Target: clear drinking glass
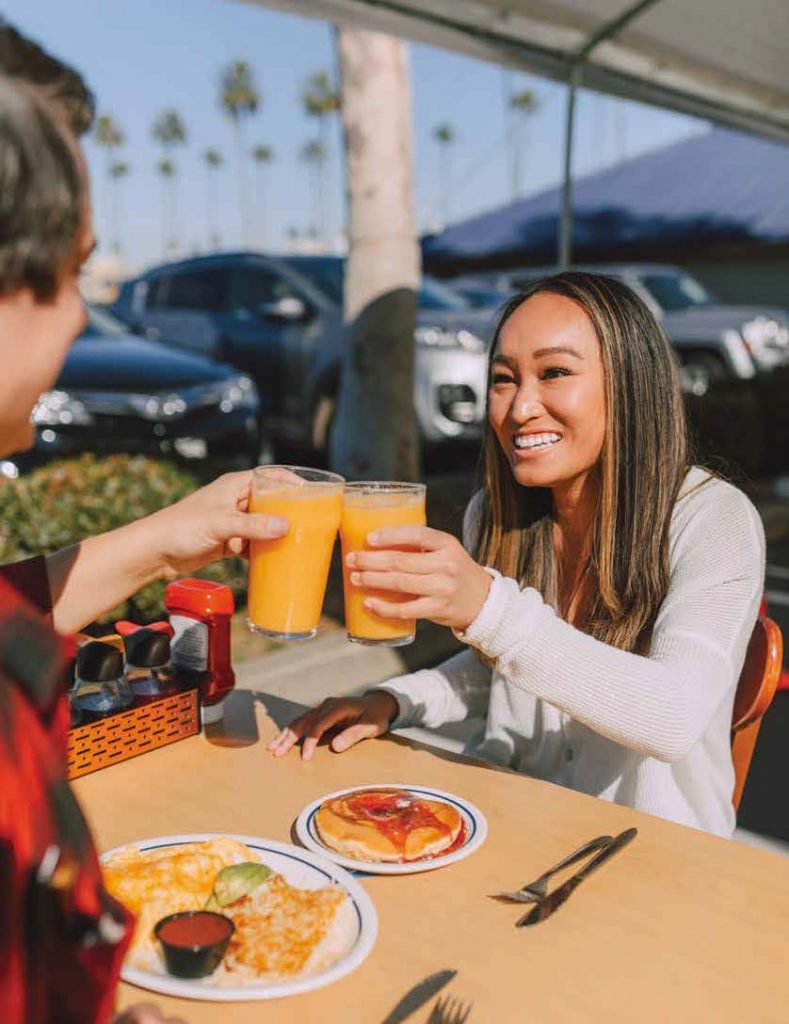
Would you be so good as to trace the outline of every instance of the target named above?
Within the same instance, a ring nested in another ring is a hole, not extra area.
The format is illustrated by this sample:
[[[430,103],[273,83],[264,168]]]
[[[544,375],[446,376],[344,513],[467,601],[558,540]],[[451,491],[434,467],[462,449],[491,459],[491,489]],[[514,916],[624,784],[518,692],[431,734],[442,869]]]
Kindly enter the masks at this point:
[[[341,532],[343,563],[345,617],[348,640],[365,645],[403,646],[412,643],[415,635],[415,620],[391,619],[375,615],[364,607],[364,599],[374,595],[392,603],[403,603],[412,600],[412,596],[372,590],[351,585],[349,578],[351,570],[345,565],[345,557],[349,552],[369,550],[366,540],[368,534],[380,528],[405,525],[425,525],[426,485],[403,482],[382,481],[378,482],[354,482],[346,484],[342,504]]]
[[[340,522],[344,481],[340,475],[306,467],[265,465],[254,469],[250,511],[283,517],[290,522],[290,530],[283,538],[251,542],[248,595],[248,625],[253,631],[281,640],[307,640],[316,634],[326,589],[333,546]]]

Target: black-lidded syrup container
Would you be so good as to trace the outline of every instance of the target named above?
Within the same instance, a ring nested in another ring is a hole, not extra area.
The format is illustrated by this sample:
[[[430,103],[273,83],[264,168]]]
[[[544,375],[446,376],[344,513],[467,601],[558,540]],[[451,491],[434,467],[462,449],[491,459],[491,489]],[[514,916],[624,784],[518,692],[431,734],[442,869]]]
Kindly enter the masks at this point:
[[[126,636],[124,643],[126,654],[126,675],[132,694],[135,706],[146,704],[158,699],[178,693],[180,689],[175,678],[170,664],[171,658],[170,638],[167,634],[156,630],[141,628]]]
[[[131,690],[125,676],[123,655],[115,646],[96,640],[85,644],[77,650],[75,669],[75,681],[69,697],[73,710],[73,717],[80,725],[94,722],[130,708],[133,702]]]

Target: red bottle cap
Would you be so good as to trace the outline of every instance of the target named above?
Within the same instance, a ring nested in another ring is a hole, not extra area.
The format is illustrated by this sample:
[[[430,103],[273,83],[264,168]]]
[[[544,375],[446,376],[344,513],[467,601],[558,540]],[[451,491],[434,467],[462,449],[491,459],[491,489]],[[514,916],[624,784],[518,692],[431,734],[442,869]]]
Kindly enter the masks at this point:
[[[191,611],[203,616],[212,614],[229,615],[234,614],[234,600],[232,591],[227,585],[197,578],[187,578],[168,583],[165,592],[165,605],[169,610],[173,607]]]

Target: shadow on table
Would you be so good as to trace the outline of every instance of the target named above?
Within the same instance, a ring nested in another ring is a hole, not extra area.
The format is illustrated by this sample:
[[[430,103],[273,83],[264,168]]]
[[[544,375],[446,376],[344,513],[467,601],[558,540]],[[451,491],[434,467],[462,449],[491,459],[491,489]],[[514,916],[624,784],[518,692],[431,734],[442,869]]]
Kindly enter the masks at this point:
[[[204,727],[204,735],[208,741],[218,746],[236,748],[254,745],[260,741],[256,717],[256,706],[260,705],[280,730],[306,709],[306,705],[261,691],[245,690],[234,690],[226,700],[224,717],[220,722]],[[390,743],[424,751],[440,759],[454,763],[467,765],[471,764],[491,770],[509,772],[510,769],[408,737],[388,734],[376,741]],[[328,745],[335,733],[331,730],[321,740],[321,746]]]
[[[212,744],[223,747],[236,748],[254,745],[260,740],[255,711],[256,705],[262,706],[266,713],[278,727],[282,728],[305,709],[304,705],[283,698],[252,690],[240,689],[232,692],[226,699],[224,716],[221,721],[204,727],[205,738]]]

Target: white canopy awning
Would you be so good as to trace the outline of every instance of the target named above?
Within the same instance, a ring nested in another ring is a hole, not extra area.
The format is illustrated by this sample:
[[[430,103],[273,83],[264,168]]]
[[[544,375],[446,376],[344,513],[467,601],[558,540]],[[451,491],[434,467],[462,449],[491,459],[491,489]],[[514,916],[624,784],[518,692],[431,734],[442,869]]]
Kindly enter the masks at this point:
[[[621,29],[595,47],[584,62],[579,83],[596,90],[638,100],[789,141],[789,0],[658,0],[641,6],[633,0],[246,0],[255,3],[341,23],[386,32],[465,53],[558,80],[567,80],[574,57],[595,37],[633,8],[644,7]]]

